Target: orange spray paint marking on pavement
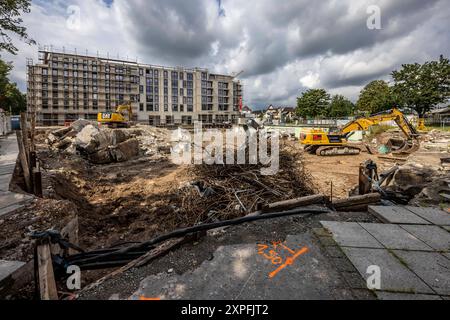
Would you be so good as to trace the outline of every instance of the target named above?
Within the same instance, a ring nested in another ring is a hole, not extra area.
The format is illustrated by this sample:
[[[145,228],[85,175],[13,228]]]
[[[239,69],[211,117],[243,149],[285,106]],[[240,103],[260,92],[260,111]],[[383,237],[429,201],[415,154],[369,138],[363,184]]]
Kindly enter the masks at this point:
[[[297,252],[291,257],[286,258],[286,259],[285,263],[281,265],[275,270],[269,274],[269,278],[273,278],[276,274],[286,267],[293,264],[295,260],[296,259],[301,255],[305,253],[309,250],[307,247],[304,247]]]

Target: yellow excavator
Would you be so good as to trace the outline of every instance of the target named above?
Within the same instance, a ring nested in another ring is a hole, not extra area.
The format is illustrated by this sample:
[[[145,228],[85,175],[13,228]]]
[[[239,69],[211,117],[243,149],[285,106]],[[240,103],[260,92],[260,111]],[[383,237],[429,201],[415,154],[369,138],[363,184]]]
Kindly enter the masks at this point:
[[[133,113],[132,114],[132,109],[131,102],[123,105],[120,105],[117,107],[115,112],[109,111],[98,113],[97,120],[100,125],[106,125],[113,128],[126,128],[130,127],[131,122]],[[124,112],[128,112],[128,120],[126,120]]]
[[[361,147],[354,145],[348,143],[348,138],[357,131],[366,131],[372,126],[388,121],[394,121],[402,131],[406,138],[401,144],[396,146],[397,148],[396,153],[410,153],[415,151],[419,148],[418,133],[402,112],[395,108],[390,110],[382,112],[366,117],[357,118],[343,126],[338,132],[332,133],[327,133],[322,130],[314,129],[305,134],[301,134],[300,139],[301,144],[305,146],[305,150],[320,156],[349,155],[358,155],[361,151]]]

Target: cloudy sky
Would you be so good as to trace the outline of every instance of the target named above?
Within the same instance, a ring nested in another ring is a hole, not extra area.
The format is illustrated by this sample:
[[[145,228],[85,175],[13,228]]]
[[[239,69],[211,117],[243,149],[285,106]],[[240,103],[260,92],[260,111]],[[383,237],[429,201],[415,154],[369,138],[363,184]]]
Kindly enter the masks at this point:
[[[240,77],[244,84],[244,103],[254,108],[261,108],[269,104],[280,105],[295,105],[297,95],[309,88],[326,88],[331,94],[340,93],[355,101],[362,87],[370,81],[376,79],[389,79],[389,73],[404,63],[421,62],[438,58],[439,54],[450,55],[450,0],[264,0],[159,0],[33,0],[31,13],[24,16],[24,22],[29,34],[41,46],[47,45],[82,52],[116,55],[145,63],[173,66],[206,67],[213,72],[230,73],[244,71]],[[14,62],[13,80],[24,90],[26,57],[37,60],[37,46],[31,46],[16,42],[21,52],[16,56],[2,54],[2,58]],[[372,26],[376,23],[374,5],[380,9],[381,29],[368,29],[367,22]]]

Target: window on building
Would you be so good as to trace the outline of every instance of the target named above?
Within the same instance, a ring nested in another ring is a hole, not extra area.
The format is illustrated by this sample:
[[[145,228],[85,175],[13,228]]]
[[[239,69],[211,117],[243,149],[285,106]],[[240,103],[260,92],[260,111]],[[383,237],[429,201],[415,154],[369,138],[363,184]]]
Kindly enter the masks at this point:
[[[193,112],[193,105],[187,105],[187,112]]]
[[[48,74],[48,69],[47,68],[43,68],[42,71],[42,75],[43,75],[47,76]]]
[[[153,104],[147,104],[146,107],[146,111],[151,112],[153,112]]]
[[[142,103],[140,103],[139,107],[139,111],[143,112],[144,110],[144,104]]]
[[[178,112],[178,104],[173,104],[172,107],[172,111],[174,112]]]
[[[168,104],[164,104],[164,112],[168,112]]]
[[[193,79],[193,74],[191,73],[187,73],[187,79],[188,81],[192,81]]]

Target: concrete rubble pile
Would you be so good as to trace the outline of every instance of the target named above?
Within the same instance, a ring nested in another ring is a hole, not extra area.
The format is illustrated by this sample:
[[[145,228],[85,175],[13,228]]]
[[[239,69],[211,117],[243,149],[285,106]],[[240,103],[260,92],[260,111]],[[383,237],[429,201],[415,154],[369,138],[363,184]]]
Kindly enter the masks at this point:
[[[69,155],[79,155],[85,158],[90,162],[94,164],[104,164],[127,161],[141,155],[154,156],[154,158],[161,159],[170,151],[170,145],[167,138],[168,134],[165,130],[159,129],[148,128],[141,126],[131,129],[112,129],[105,127],[100,127],[94,122],[80,119],[74,122],[71,126],[56,130],[50,133],[46,140],[51,149],[59,151]]]
[[[450,176],[448,171],[444,167],[430,166],[409,162],[398,167],[394,174],[391,182],[385,188],[385,190],[402,196],[409,200],[409,204],[422,205],[437,205],[450,202]]]
[[[423,137],[423,148],[428,151],[443,152],[450,152],[450,132],[446,132],[437,130],[431,130],[428,134]]]

